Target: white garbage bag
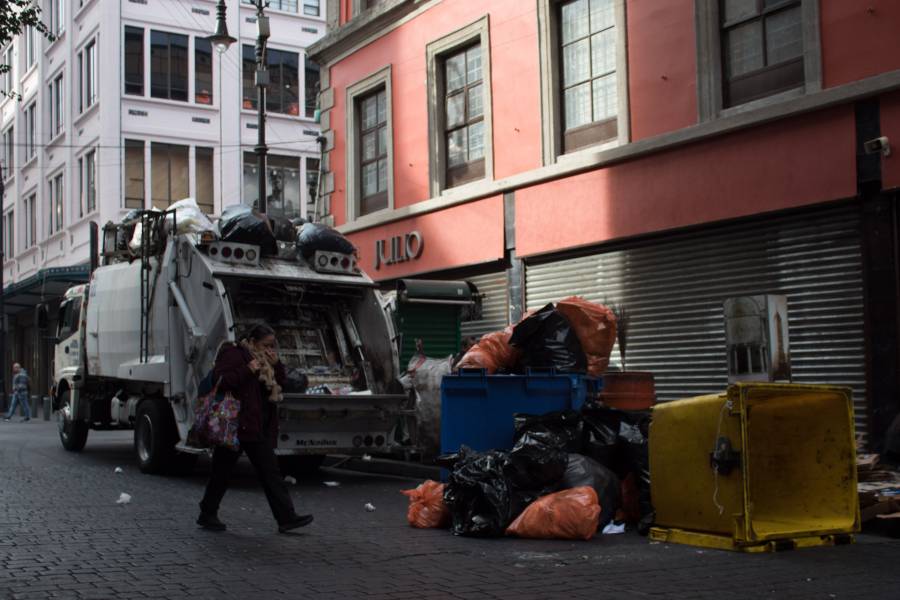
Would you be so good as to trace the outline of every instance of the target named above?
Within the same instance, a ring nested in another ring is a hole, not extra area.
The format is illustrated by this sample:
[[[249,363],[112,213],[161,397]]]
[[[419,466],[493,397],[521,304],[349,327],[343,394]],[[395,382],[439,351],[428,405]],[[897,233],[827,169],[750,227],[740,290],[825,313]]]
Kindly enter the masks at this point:
[[[418,445],[426,455],[437,455],[440,451],[441,396],[440,389],[442,377],[451,373],[453,356],[440,359],[427,358],[424,354],[416,354],[411,359],[407,369],[408,377],[400,380],[409,382],[416,393],[416,416],[418,436]]]
[[[176,202],[169,206],[168,211],[175,211],[175,220],[176,234],[198,234],[204,231],[214,231],[214,225],[201,209],[194,198],[186,198]],[[140,251],[142,235],[142,225],[139,220],[134,229],[134,233],[129,245],[133,252]],[[150,209],[156,211],[158,209]]]

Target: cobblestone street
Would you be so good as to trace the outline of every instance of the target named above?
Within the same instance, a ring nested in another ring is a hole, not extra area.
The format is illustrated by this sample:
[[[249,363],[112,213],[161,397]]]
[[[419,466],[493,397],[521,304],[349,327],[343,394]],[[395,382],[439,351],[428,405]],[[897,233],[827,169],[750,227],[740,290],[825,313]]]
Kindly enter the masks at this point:
[[[229,528],[224,534],[201,531],[194,524],[209,462],[201,461],[191,477],[143,476],[133,464],[130,432],[93,432],[81,455],[62,451],[53,422],[0,423],[0,598],[423,598],[608,598],[633,597],[714,598],[897,598],[900,582],[896,564],[900,544],[885,538],[862,536],[856,545],[764,555],[742,555],[648,542],[634,533],[596,538],[590,542],[465,539],[436,530],[414,530],[405,523],[406,500],[398,490],[414,486],[414,481],[328,469],[291,489],[299,511],[315,513],[316,523],[296,534],[279,535],[248,462],[243,460],[220,513]],[[133,496],[130,504],[115,504],[122,491]],[[326,487],[322,481],[339,481],[340,487]],[[376,507],[375,513],[363,509],[368,501]]]

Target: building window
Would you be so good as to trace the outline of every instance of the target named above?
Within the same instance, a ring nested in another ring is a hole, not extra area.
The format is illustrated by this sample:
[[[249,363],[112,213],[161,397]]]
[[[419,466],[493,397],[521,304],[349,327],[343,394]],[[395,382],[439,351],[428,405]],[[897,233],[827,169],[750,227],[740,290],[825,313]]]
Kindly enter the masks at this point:
[[[196,180],[195,187],[196,190],[195,195],[197,203],[201,210],[207,214],[213,214],[214,210],[214,175],[213,168],[214,152],[213,148],[207,147],[197,147],[195,150],[196,155],[195,176]]]
[[[377,211],[393,207],[393,154],[391,100],[391,66],[386,68],[347,88],[346,106],[352,108],[347,111],[346,136],[347,205],[348,221]]]
[[[124,31],[125,57],[125,93],[133,95],[144,95],[144,30],[141,28],[126,26]]]
[[[443,190],[480,179],[493,177],[491,120],[490,71],[488,25],[488,18],[484,17],[467,27],[427,45],[426,52],[427,56],[430,136],[430,180],[432,196],[438,196]]]
[[[96,210],[97,198],[97,177],[96,150],[92,150],[85,155],[83,162],[83,173],[84,189],[85,209],[86,213],[90,213]]]
[[[15,211],[11,209],[3,217],[4,239],[3,249],[4,255],[4,262],[13,258],[16,254],[15,245]]]
[[[65,31],[65,6],[66,0],[49,0],[49,14],[50,20],[49,29],[57,38]]]
[[[15,154],[15,144],[14,129],[12,126],[3,132],[3,173],[2,175],[4,180],[8,179],[14,174],[15,168],[14,162]]]
[[[124,202],[125,208],[134,209],[143,209],[145,205],[145,171],[144,142],[140,140],[132,140],[126,139],[124,151],[125,170],[125,187]]]
[[[287,12],[298,13],[298,0],[269,0],[267,4],[267,9],[278,10]],[[243,4],[254,4],[253,0],[243,0]]]
[[[63,229],[63,174],[59,173],[48,181],[48,196],[49,200],[48,205],[48,235],[51,236]]]
[[[369,95],[359,99],[357,103],[359,130],[359,167],[361,190],[360,215],[365,215],[387,207],[388,154],[387,149],[387,110],[386,93],[383,88]]]
[[[57,136],[62,132],[64,115],[63,112],[63,76],[61,72],[52,82],[49,86],[50,112],[50,130],[53,137]]]
[[[320,4],[319,0],[303,0],[303,14],[309,16],[320,16]]]
[[[25,249],[32,248],[37,242],[36,194],[32,194],[24,199],[24,214],[25,212],[24,232]]]
[[[617,138],[618,89],[617,82],[617,37],[614,0],[576,0],[559,4],[560,39],[563,146],[565,152]]]
[[[26,162],[35,157],[36,153],[36,103],[33,103],[25,109],[25,138]]]
[[[266,110],[270,112],[299,116],[299,54],[280,50],[268,49],[266,53],[270,80],[267,91]],[[243,107],[247,109],[257,109],[257,98],[255,86],[256,56],[254,47],[249,45],[243,45]]]
[[[317,196],[318,198],[320,159],[312,158],[307,157],[305,160],[306,164],[307,205],[305,217],[309,220],[315,219],[317,215],[316,206]]]
[[[301,198],[300,157],[273,155],[269,154],[267,158],[266,170],[267,192],[267,213],[273,216],[281,216],[292,218],[301,217]],[[258,157],[253,153],[246,152],[244,156],[244,202],[249,202],[254,206],[258,206],[259,189],[258,182]]]
[[[151,147],[151,200],[153,208],[166,209],[173,203],[189,196],[189,146],[152,142]]]
[[[3,91],[8,95],[12,93],[15,89],[14,80],[14,69],[15,65],[13,55],[13,47],[11,43],[5,50],[3,54],[4,60],[3,64],[7,65],[8,69],[3,75]]]
[[[720,17],[723,70],[723,106],[728,107],[801,86],[804,82],[803,40],[801,0],[788,1],[780,0],[722,0],[720,4]]]
[[[79,79],[79,112],[83,112],[93,105],[96,101],[97,97],[97,79],[96,56],[96,40],[91,40],[78,55]]]
[[[151,97],[160,98],[182,101],[188,101],[188,36],[184,35],[151,30]]]
[[[26,26],[25,31],[26,57],[26,71],[37,62],[37,37],[35,28],[31,26]]]
[[[195,102],[199,104],[211,105],[213,101],[212,45],[208,39],[197,37],[194,39],[195,45]]]
[[[707,121],[725,114],[733,114],[766,106],[821,89],[822,81],[819,0],[695,0],[699,65],[698,72],[698,102],[701,121]]]
[[[320,69],[318,65],[305,56],[305,117],[314,119],[320,84]]]

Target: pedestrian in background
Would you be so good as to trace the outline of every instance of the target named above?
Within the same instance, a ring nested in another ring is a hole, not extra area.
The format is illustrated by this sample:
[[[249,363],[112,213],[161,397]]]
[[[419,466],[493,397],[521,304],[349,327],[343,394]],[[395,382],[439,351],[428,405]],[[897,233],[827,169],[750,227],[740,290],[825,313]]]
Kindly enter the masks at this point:
[[[18,363],[14,363],[12,367],[13,376],[12,383],[12,400],[10,408],[3,419],[8,422],[15,413],[17,405],[21,405],[23,410],[24,415],[23,422],[29,421],[31,416],[30,411],[29,397],[30,385],[30,379],[25,369]]]

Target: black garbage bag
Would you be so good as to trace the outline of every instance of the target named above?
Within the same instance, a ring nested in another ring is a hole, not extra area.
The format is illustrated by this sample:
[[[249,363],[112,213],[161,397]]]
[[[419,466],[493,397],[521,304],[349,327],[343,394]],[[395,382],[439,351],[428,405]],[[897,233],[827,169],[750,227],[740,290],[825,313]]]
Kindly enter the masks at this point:
[[[458,454],[443,456],[438,462],[444,466],[450,466],[451,470],[444,492],[444,502],[451,514],[451,531],[456,535],[479,537],[498,537],[504,535],[506,528],[528,505],[538,497],[536,493],[530,493],[515,489],[508,476],[510,469],[510,461],[508,453],[497,451],[475,452],[463,446]]]
[[[301,227],[296,239],[297,249],[304,258],[309,258],[318,250],[351,254],[356,251],[355,246],[339,232],[325,225],[314,223],[305,223]]]
[[[637,484],[640,514],[642,519],[653,513],[650,491],[649,450],[648,442],[649,436],[650,413],[635,411],[623,411],[606,407],[584,410],[585,445],[584,453],[598,462],[615,472],[618,477],[623,480],[630,474],[634,475]]]
[[[584,432],[582,415],[574,410],[550,412],[542,415],[536,415],[521,413],[514,414],[515,441],[528,432],[550,432],[557,437],[557,447],[561,448],[568,452],[580,453],[582,449]]]
[[[551,303],[522,321],[514,327],[509,343],[522,351],[518,368],[552,368],[562,372],[585,372],[587,361],[578,337],[564,316]]]
[[[508,476],[511,482],[517,489],[545,491],[549,493],[556,490],[566,470],[568,456],[559,437],[555,433],[548,431],[526,431],[518,440],[509,454]]]
[[[295,228],[290,219],[279,216],[269,216],[270,224],[276,240],[284,242],[295,242],[296,233]]]
[[[607,524],[612,521],[621,504],[621,487],[620,480],[613,471],[587,456],[572,453],[568,455],[567,467],[561,482],[561,489],[570,489],[583,486],[591,486],[597,493],[601,509],[599,525],[600,531]]]
[[[309,381],[307,376],[298,369],[294,368],[289,368],[286,372],[286,380],[282,390],[286,393],[305,393],[309,386]]]
[[[272,256],[277,254],[277,243],[267,217],[255,210],[243,205],[236,205],[225,208],[218,222],[219,237],[224,241],[238,243],[252,244],[260,247],[260,256]]]

